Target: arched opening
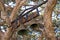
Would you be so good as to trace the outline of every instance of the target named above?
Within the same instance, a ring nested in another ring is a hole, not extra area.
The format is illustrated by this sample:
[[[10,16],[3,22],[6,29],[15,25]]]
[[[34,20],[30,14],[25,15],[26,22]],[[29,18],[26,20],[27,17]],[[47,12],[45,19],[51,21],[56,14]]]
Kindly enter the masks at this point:
[[[33,30],[37,30],[45,28],[44,27],[44,25],[39,23],[36,24],[36,23],[33,24],[29,27]]]
[[[20,35],[27,35],[28,34],[28,30],[24,29],[23,29],[21,30],[20,30],[17,32],[19,36]]]

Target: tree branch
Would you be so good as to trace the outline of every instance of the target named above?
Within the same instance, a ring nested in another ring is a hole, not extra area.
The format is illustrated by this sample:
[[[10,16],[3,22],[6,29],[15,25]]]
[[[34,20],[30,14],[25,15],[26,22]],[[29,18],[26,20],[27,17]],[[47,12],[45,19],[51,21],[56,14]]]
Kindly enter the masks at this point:
[[[17,3],[12,12],[10,16],[11,21],[15,19],[15,16],[21,6],[23,6],[27,0],[22,0],[22,1]]]
[[[45,39],[50,40],[56,40],[55,34],[52,22],[52,13],[57,2],[57,0],[48,0],[47,4],[44,11],[44,24],[46,36],[47,38]]]

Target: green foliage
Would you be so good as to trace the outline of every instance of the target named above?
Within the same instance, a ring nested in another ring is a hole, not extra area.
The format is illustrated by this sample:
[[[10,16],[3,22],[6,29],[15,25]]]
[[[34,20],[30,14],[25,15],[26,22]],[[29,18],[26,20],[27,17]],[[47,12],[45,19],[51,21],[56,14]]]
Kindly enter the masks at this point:
[[[60,33],[57,33],[57,37],[60,37]]]
[[[60,1],[60,0],[57,0],[59,1]]]

